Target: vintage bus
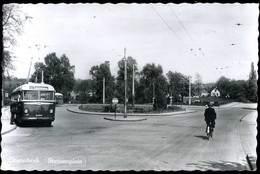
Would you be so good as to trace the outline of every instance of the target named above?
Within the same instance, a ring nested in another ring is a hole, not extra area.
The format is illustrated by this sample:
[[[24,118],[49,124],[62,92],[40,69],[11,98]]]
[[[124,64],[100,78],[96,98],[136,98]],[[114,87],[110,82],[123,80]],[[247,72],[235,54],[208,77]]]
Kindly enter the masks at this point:
[[[55,96],[56,104],[63,104],[64,103],[63,100],[63,95],[60,93],[55,93]]]
[[[55,119],[55,89],[50,85],[42,83],[30,83],[29,81],[29,83],[22,85],[18,87],[12,92],[11,99],[11,103],[10,107],[11,113],[11,125],[14,122],[18,125],[25,121],[41,121],[48,125],[52,125],[51,124]]]

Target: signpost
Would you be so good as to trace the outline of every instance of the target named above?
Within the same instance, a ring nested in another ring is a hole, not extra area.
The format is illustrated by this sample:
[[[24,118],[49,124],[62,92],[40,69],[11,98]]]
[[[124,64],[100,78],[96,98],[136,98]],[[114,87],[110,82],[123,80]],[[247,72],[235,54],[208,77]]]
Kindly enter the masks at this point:
[[[113,97],[112,102],[115,106],[115,120],[116,118],[117,107],[118,99],[117,98],[114,98]]]

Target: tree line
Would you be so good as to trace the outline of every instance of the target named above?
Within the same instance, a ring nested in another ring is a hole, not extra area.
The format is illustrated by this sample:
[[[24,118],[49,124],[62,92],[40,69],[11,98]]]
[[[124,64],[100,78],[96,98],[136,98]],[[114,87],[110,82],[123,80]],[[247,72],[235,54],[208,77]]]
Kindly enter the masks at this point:
[[[130,105],[136,103],[140,104],[151,103],[156,103],[158,108],[165,108],[170,97],[173,96],[173,102],[177,103],[183,101],[183,97],[187,97],[189,94],[189,77],[179,72],[168,71],[164,76],[162,66],[151,63],[146,64],[141,71],[138,71],[137,66],[137,61],[131,57],[126,58],[127,64],[127,98]],[[103,84],[105,80],[105,95],[106,103],[111,103],[113,97],[119,98],[119,102],[124,103],[124,59],[121,59],[118,63],[118,70],[116,78],[111,74],[109,60],[99,65],[93,66],[90,71],[91,79],[83,80],[76,80],[73,90],[78,94],[78,100],[83,103],[103,103]],[[191,96],[197,95],[200,96],[203,91],[210,93],[215,87],[219,90],[222,97],[244,102],[250,102],[248,101],[257,102],[257,82],[256,73],[253,63],[251,65],[251,70],[248,80],[232,80],[225,77],[220,77],[217,82],[210,85],[203,84],[200,74],[196,74],[194,83],[191,83]],[[134,96],[133,93],[133,82],[134,84]]]
[[[64,101],[67,102],[72,100],[71,94],[72,90],[77,96],[76,98],[79,103],[103,103],[103,89],[105,89],[105,103],[111,103],[113,98],[118,98],[119,103],[124,103],[125,91],[125,60],[127,63],[127,77],[127,94],[128,104],[140,104],[155,103],[157,109],[164,109],[169,102],[169,98],[173,97],[173,103],[180,103],[183,101],[183,97],[189,96],[189,77],[179,72],[169,71],[164,75],[162,66],[152,63],[148,63],[143,67],[141,71],[138,71],[137,61],[132,57],[122,58],[118,63],[118,68],[117,75],[113,76],[110,69],[110,62],[106,61],[98,65],[92,66],[89,72],[91,79],[75,79],[74,74],[75,66],[71,65],[68,57],[64,55],[57,57],[56,53],[50,53],[44,58],[44,62],[39,62],[34,65],[35,71],[28,81],[40,83],[41,81],[41,72],[44,71],[44,82],[52,85],[56,90],[64,95]],[[238,101],[247,102],[251,101],[256,103],[257,99],[257,81],[256,72],[252,62],[248,80],[232,80],[223,76],[218,79],[216,83],[208,84],[204,84],[199,74],[195,75],[194,83],[191,83],[191,96],[200,95],[203,90],[210,93],[212,89],[217,87],[221,95],[220,97],[233,99]],[[7,79],[4,83],[4,87],[10,90],[15,88],[18,85],[11,84],[12,78]],[[134,96],[133,93],[133,82],[134,84]],[[21,80],[16,82],[21,83]]]

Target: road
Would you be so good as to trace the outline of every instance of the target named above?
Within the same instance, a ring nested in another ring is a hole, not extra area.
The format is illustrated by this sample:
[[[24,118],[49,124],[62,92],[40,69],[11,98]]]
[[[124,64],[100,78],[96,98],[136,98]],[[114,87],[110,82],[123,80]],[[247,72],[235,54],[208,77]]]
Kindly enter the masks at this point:
[[[197,112],[171,116],[148,116],[146,121],[132,122],[121,122],[104,120],[104,116],[98,115],[89,115],[72,113],[67,111],[68,105],[60,106],[56,108],[56,118],[51,127],[37,126],[37,127],[30,125],[19,127],[13,131],[2,136],[2,151],[1,155],[2,161],[1,170],[69,170],[73,171],[78,170],[108,170],[112,171],[133,170],[137,171],[144,170],[164,171],[193,170],[250,170],[246,159],[246,155],[256,158],[256,147],[257,143],[256,138],[256,125],[257,111],[248,108],[249,105],[236,104],[228,107],[215,108],[217,113],[216,127],[212,139],[207,140],[205,134],[205,123],[203,117],[204,107],[193,107]]]

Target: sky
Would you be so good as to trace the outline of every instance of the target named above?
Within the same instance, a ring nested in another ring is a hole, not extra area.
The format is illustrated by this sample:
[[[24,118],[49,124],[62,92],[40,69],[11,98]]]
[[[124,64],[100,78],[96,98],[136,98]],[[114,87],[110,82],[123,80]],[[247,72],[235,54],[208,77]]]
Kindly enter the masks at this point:
[[[86,79],[90,78],[89,71],[91,67],[109,61],[112,75],[116,76],[118,69],[118,63],[124,56],[124,48],[126,48],[126,57],[130,56],[137,60],[139,72],[148,63],[162,66],[164,75],[170,71],[175,72],[175,71],[191,77],[194,83],[196,72],[200,75],[204,83],[215,82],[222,76],[236,80],[247,80],[251,67],[251,62],[254,62],[255,69],[257,69],[258,57],[258,4],[238,4],[240,3],[231,4],[205,3],[189,4],[185,3],[179,4],[126,4],[122,3],[116,4],[85,4],[20,4],[23,13],[32,17],[31,22],[27,22],[24,27],[24,31],[22,35],[17,36],[17,46],[12,49],[15,57],[14,65],[17,69],[9,73],[19,78],[27,78],[31,59],[33,66],[35,62],[43,61],[45,56],[50,53],[55,52],[59,58],[64,54],[69,58],[71,65],[75,65],[75,78]],[[35,70],[32,65],[31,75]]]

